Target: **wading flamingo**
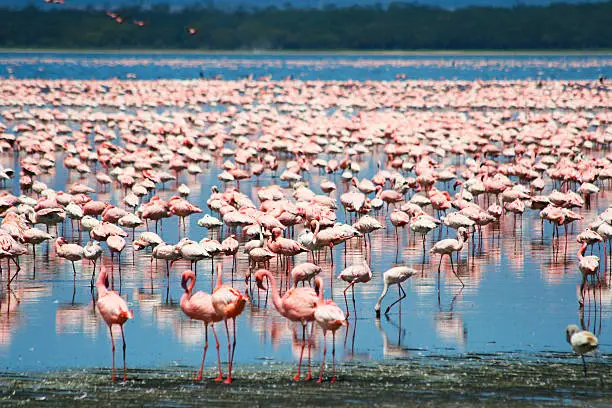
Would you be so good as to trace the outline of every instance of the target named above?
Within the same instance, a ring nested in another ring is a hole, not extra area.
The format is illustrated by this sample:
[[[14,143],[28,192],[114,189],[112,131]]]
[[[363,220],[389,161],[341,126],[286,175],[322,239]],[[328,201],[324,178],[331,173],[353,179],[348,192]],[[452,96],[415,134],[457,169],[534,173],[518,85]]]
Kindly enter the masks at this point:
[[[248,295],[241,293],[238,289],[222,284],[222,265],[218,263],[217,268],[218,277],[216,287],[212,294],[211,299],[215,312],[221,316],[225,324],[226,331],[228,342],[228,376],[225,381],[227,385],[232,382],[232,372],[233,362],[236,345],[236,317],[240,315],[249,299]],[[232,319],[233,333],[233,341],[230,345],[230,335],[227,320]]]
[[[452,253],[457,251],[457,262],[459,262],[459,253],[463,248],[463,246],[467,239],[468,234],[466,229],[463,227],[459,227],[457,231],[457,239],[445,239],[437,242],[430,250],[430,254],[441,254],[438,270],[438,285],[439,283],[439,278],[442,259],[444,255],[448,255],[450,259],[453,272],[462,285],[462,287],[465,286],[463,282],[455,270],[452,259]]]
[[[108,326],[111,338],[112,348],[112,382],[116,381],[115,364],[115,344],[112,330],[112,326],[116,324],[120,326],[121,330],[123,345],[123,354],[124,372],[123,381],[126,381],[126,346],[123,325],[127,320],[134,317],[133,312],[129,310],[127,305],[123,298],[121,298],[117,292],[108,290],[108,279],[105,267],[101,265],[100,273],[96,285],[98,292],[98,300],[96,304],[96,308]]]
[[[212,329],[216,344],[219,374],[215,381],[221,381],[223,378],[220,356],[220,344],[215,330],[214,323],[223,320],[223,315],[219,314],[214,307],[212,301],[212,297],[210,294],[200,291],[193,293],[193,289],[196,281],[196,277],[193,271],[184,271],[182,275],[181,285],[185,291],[180,300],[180,306],[183,312],[192,319],[199,320],[205,323],[205,342],[201,366],[198,374],[194,380],[199,382],[202,378],[205,359],[208,346],[208,326],[210,325]]]
[[[361,264],[352,265],[343,270],[337,278],[349,283],[347,287],[343,290],[346,308],[346,318],[348,318],[350,314],[346,294],[347,291],[350,287],[352,290],[352,298],[354,309],[355,315],[356,317],[356,310],[354,292],[354,285],[357,283],[366,283],[370,281],[372,277],[372,272],[365,260],[362,260]]]
[[[316,307],[314,313],[315,320],[323,331],[324,339],[324,343],[323,356],[320,368],[320,374],[317,382],[320,383],[323,381],[323,376],[326,358],[327,346],[326,336],[328,331],[332,331],[332,376],[330,380],[332,383],[336,381],[335,354],[335,333],[342,326],[347,324],[345,315],[341,308],[336,303],[331,300],[324,300],[323,280],[318,277],[315,280],[315,284],[319,289],[319,302]]]
[[[571,345],[574,352],[581,356],[584,368],[585,378],[587,375],[587,367],[584,355],[594,351],[598,346],[598,339],[594,334],[588,331],[581,331],[578,326],[572,324],[567,326],[566,331],[566,340]]]
[[[278,292],[276,282],[270,271],[263,269],[259,269],[255,274],[255,279],[259,289],[268,290],[263,284],[263,279],[267,278],[269,282],[269,286],[272,292],[272,297],[273,303],[277,311],[284,317],[293,322],[298,322],[302,324],[302,345],[297,373],[294,377],[292,381],[299,381],[301,373],[301,367],[305,345],[305,336],[306,328],[308,323],[314,321],[314,312],[319,300],[318,295],[314,289],[310,288],[291,288],[281,297]],[[310,363],[309,362],[308,374],[305,380],[311,379]],[[309,351],[310,349],[310,339],[309,341]]]
[[[385,309],[385,315],[387,315],[392,306],[399,302],[407,295],[400,284],[417,273],[414,269],[404,266],[399,266],[388,269],[383,275],[384,285],[383,290],[375,306],[376,318],[380,318],[380,311],[382,300],[386,296],[389,286],[396,284],[398,284],[399,298]]]

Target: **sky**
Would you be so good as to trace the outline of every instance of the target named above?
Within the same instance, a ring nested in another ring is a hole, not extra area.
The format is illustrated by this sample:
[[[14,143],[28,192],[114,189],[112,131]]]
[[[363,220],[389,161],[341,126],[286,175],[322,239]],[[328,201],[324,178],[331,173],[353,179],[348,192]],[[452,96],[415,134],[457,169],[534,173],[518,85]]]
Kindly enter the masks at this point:
[[[149,6],[157,4],[170,4],[174,7],[180,7],[187,5],[200,4],[204,5],[211,4],[221,8],[234,8],[241,5],[249,7],[258,7],[274,5],[280,7],[287,3],[291,3],[295,7],[323,7],[329,5],[344,6],[358,4],[366,5],[379,3],[383,5],[392,3],[398,0],[65,0],[66,6],[73,7],[79,7],[96,6],[107,9],[116,8],[122,6]],[[421,4],[441,7],[451,9],[464,7],[473,5],[511,7],[518,4],[527,5],[546,5],[552,3],[579,3],[600,2],[606,0],[419,0],[410,2]],[[43,0],[0,0],[0,7],[23,7],[30,4],[46,6]]]

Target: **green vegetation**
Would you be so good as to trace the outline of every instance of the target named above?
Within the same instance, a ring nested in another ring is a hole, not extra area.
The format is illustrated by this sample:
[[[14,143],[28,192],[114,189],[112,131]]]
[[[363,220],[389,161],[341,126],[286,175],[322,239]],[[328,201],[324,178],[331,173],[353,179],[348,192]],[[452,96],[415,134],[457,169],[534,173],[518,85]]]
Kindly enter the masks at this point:
[[[396,3],[387,8],[375,7],[360,7],[313,9],[269,8],[249,11],[239,10],[230,12],[209,8],[190,8],[171,13],[166,5],[146,10],[135,8],[114,11],[126,21],[120,24],[100,10],[86,10],[64,9],[44,11],[31,7],[20,10],[0,9],[0,48],[82,48],[119,49],[124,48],[230,50],[324,50],[343,49],[366,50],[405,50],[426,49],[431,50],[582,49],[612,48],[612,36],[610,32],[612,1],[604,3],[572,5],[558,4],[545,7],[520,7],[510,8],[472,7],[453,11],[410,4]],[[198,32],[194,35],[187,34],[187,27],[197,28]],[[134,24],[132,20],[145,21],[143,28]]]

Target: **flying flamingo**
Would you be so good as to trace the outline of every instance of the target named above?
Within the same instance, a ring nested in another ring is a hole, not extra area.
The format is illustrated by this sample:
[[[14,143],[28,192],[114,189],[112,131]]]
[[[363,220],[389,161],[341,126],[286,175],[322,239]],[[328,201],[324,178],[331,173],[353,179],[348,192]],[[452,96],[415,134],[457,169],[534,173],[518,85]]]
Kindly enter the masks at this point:
[[[430,250],[430,254],[441,254],[438,270],[438,284],[442,259],[444,255],[448,255],[450,259],[453,272],[462,285],[462,287],[465,286],[463,282],[455,270],[453,265],[452,256],[452,252],[457,252],[457,262],[459,262],[459,253],[463,248],[463,246],[467,239],[467,230],[463,227],[459,227],[457,231],[457,239],[445,239],[437,242]]]
[[[223,320],[223,316],[217,312],[212,303],[212,297],[210,294],[200,291],[193,293],[193,289],[196,281],[196,277],[193,271],[184,271],[182,275],[181,285],[185,291],[180,300],[180,306],[183,312],[192,319],[201,320],[205,326],[205,341],[202,361],[199,373],[194,380],[199,382],[202,378],[205,359],[208,346],[208,326],[211,326],[215,340],[218,358],[218,362],[219,374],[215,381],[221,381],[223,378],[220,356],[220,344],[213,324]]]
[[[340,327],[347,324],[345,315],[341,308],[333,301],[324,299],[323,282],[321,278],[317,277],[315,280],[315,286],[319,287],[319,302],[316,307],[314,313],[314,318],[318,325],[322,328],[324,337],[324,343],[323,356],[320,368],[320,374],[317,382],[320,383],[323,381],[323,376],[325,364],[327,348],[326,336],[328,330],[332,332],[332,377],[329,382],[334,383],[336,380],[335,355],[335,333]]]
[[[365,260],[362,260],[361,264],[352,265],[343,270],[337,278],[349,283],[347,287],[343,290],[346,308],[346,318],[348,318],[350,314],[346,294],[347,291],[350,287],[352,290],[352,298],[355,314],[356,316],[356,310],[354,294],[354,285],[357,283],[366,283],[370,281],[372,277],[372,272]]]
[[[272,292],[272,297],[273,303],[277,311],[284,317],[293,322],[298,322],[302,324],[302,345],[297,373],[294,377],[292,381],[299,381],[301,373],[301,367],[305,345],[305,334],[308,323],[314,321],[314,312],[319,300],[318,296],[315,290],[311,288],[291,288],[281,297],[278,292],[275,279],[269,270],[261,269],[255,273],[255,278],[257,285],[260,289],[267,290],[263,283],[263,279],[267,278],[269,282],[269,286]],[[309,359],[308,375],[305,380],[311,379],[310,363]],[[309,351],[311,341],[309,339]]]
[[[228,368],[229,374],[224,383],[228,384],[232,382],[232,372],[233,362],[236,345],[236,317],[240,315],[244,309],[246,303],[249,299],[248,295],[241,293],[238,289],[222,284],[222,265],[219,263],[217,267],[218,278],[216,287],[212,294],[211,300],[215,312],[224,320],[228,342]],[[227,320],[232,319],[233,325],[233,342],[230,346],[230,335]]]
[[[115,366],[115,344],[112,329],[112,325],[120,325],[123,344],[123,352],[124,372],[123,381],[126,381],[126,346],[123,325],[127,320],[134,317],[133,311],[128,309],[126,302],[121,298],[117,292],[108,290],[108,279],[105,267],[102,264],[96,285],[98,292],[98,300],[96,306],[98,311],[105,321],[109,328],[112,346],[112,382],[116,381]]]
[[[384,285],[383,290],[375,306],[376,318],[380,318],[380,311],[382,300],[386,296],[389,286],[394,284],[398,284],[399,298],[385,309],[385,315],[387,315],[392,306],[399,302],[407,295],[400,284],[417,273],[414,269],[404,266],[399,266],[388,269],[383,275]]]

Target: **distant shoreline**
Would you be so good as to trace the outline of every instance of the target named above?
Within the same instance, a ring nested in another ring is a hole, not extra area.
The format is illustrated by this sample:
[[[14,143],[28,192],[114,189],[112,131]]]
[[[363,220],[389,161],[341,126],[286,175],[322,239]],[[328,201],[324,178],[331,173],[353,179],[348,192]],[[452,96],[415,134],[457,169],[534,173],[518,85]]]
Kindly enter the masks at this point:
[[[115,54],[142,54],[165,55],[175,54],[182,55],[209,55],[213,56],[222,55],[247,55],[251,56],[264,55],[278,56],[287,55],[298,56],[302,55],[306,56],[329,55],[349,56],[353,55],[358,56],[362,55],[375,56],[439,56],[443,57],[456,56],[577,56],[612,56],[612,49],[588,50],[451,50],[408,50],[400,51],[343,50],[220,50],[156,49],[79,49],[11,48],[0,48],[0,53],[26,54],[30,53],[39,54],[49,53],[60,54],[98,54],[102,55]]]

